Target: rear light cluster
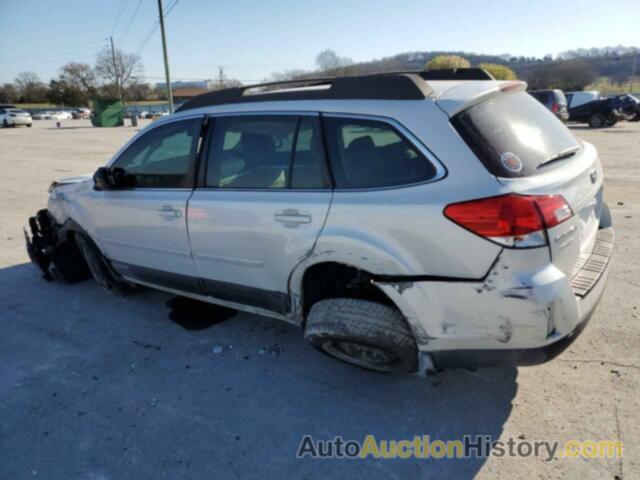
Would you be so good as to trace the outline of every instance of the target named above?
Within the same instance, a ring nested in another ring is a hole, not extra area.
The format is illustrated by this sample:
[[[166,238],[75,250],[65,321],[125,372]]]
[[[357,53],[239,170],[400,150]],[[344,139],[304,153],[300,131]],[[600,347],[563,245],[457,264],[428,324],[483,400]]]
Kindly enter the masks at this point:
[[[569,219],[574,214],[562,195],[525,195],[509,194],[500,196],[468,201],[449,205],[444,209],[444,214],[448,219],[478,235],[505,246],[521,248],[543,246],[547,244],[547,236],[545,230],[553,227]]]
[[[557,103],[553,103],[551,106],[551,111],[555,113],[559,112],[560,108],[560,105]]]

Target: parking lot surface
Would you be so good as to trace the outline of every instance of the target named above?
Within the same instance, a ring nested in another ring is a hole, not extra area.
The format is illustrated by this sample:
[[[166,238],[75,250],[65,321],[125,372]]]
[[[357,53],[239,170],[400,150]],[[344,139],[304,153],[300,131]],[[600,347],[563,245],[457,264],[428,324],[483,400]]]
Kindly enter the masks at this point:
[[[429,378],[368,373],[327,358],[306,344],[299,329],[272,319],[241,313],[203,330],[188,330],[168,318],[167,295],[149,290],[124,298],[105,293],[92,281],[74,285],[45,282],[36,268],[28,263],[21,229],[29,216],[45,206],[49,182],[63,177],[93,172],[138,130],[134,127],[93,129],[88,121],[74,120],[57,129],[53,121],[36,121],[32,128],[0,129],[0,424],[0,479],[44,478],[64,480],[262,478],[530,478],[629,479],[640,477],[640,123],[624,122],[605,130],[571,127],[577,136],[597,145],[605,170],[605,198],[611,207],[617,239],[609,285],[590,325],[566,353],[546,365],[522,368],[503,367],[447,371]],[[369,433],[380,439],[399,440],[425,435],[449,441],[467,435],[490,435],[493,440],[524,439],[534,441],[623,440],[623,459],[486,458],[457,460],[413,459],[397,460],[296,460],[296,452],[304,434],[321,441],[339,436],[361,441]]]

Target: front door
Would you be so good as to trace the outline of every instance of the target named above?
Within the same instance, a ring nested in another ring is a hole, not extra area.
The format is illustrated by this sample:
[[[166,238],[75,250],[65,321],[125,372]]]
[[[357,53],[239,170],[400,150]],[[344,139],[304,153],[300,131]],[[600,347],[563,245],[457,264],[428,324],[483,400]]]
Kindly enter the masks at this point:
[[[162,124],[145,133],[132,143],[111,165],[112,170],[123,169],[132,188],[92,192],[88,207],[94,222],[96,235],[103,252],[117,270],[125,276],[142,282],[200,293],[196,269],[191,254],[186,223],[186,209],[188,200],[193,190],[197,149],[199,142],[202,117]]]
[[[326,218],[332,196],[327,174],[318,115],[274,115],[254,114],[215,117],[209,146],[204,186],[195,190],[188,207],[188,223],[194,260],[208,296],[282,313],[289,308],[287,301],[289,275],[296,265],[311,253]]]

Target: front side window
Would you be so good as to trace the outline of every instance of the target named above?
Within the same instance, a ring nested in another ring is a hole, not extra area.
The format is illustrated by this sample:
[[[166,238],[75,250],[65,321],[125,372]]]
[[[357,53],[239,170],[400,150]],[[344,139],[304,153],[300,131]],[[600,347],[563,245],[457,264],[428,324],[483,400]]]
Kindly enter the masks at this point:
[[[195,168],[195,157],[200,131],[201,119],[190,119],[175,122],[157,127],[140,137],[112,164],[112,168],[122,168],[133,180],[133,186],[137,188],[187,188],[192,187]]]
[[[317,117],[302,117],[291,115],[240,115],[215,118],[213,133],[206,174],[206,186],[217,188],[261,189],[308,188],[324,188],[324,156]]]
[[[337,188],[378,188],[413,184],[429,180],[435,176],[437,170],[420,152],[391,125],[382,121],[336,117],[326,117],[325,121],[327,141]]]

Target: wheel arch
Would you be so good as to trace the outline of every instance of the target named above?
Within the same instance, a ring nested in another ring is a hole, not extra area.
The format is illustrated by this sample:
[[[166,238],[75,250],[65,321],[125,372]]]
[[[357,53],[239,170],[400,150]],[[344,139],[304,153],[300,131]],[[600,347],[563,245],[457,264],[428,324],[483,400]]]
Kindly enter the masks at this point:
[[[304,325],[311,306],[321,300],[329,298],[353,298],[372,301],[393,307],[401,313],[404,321],[409,328],[418,343],[424,335],[422,327],[416,323],[414,318],[408,316],[402,304],[402,297],[392,288],[388,288],[389,283],[382,284],[381,280],[385,276],[368,270],[364,266],[340,261],[335,258],[313,258],[301,263],[293,272],[290,281],[290,289],[291,303],[296,323]]]

